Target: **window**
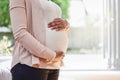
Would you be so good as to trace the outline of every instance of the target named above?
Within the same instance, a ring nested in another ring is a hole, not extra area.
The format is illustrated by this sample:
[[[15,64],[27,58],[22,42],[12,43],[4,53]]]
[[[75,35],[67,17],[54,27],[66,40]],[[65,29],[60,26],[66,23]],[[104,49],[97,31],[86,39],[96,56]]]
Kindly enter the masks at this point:
[[[119,13],[118,8],[118,0],[71,0],[71,5],[69,11],[70,18],[69,21],[71,25],[71,31],[69,34],[69,46],[67,54],[64,60],[65,61],[65,65],[63,68],[63,69],[68,70],[106,70],[115,68],[116,65],[116,68],[119,64],[118,65],[119,59],[118,61],[119,53],[118,55],[119,51],[119,38],[118,34],[119,34],[118,14]]]

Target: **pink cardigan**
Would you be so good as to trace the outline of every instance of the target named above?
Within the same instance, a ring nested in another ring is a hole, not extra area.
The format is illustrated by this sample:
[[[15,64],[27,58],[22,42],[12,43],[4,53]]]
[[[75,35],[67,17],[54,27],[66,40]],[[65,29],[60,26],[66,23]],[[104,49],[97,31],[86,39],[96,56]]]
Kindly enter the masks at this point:
[[[53,60],[55,58],[56,54],[55,52],[45,46],[46,41],[45,40],[45,27],[47,26],[44,21],[44,16],[42,10],[42,8],[38,1],[40,0],[10,0],[9,8],[10,10],[11,23],[13,28],[13,33],[16,41],[15,44],[13,52],[12,67],[18,63],[26,64],[30,66],[34,66],[36,67],[41,65],[43,66],[45,66],[40,63],[40,60],[46,59],[49,60]]]

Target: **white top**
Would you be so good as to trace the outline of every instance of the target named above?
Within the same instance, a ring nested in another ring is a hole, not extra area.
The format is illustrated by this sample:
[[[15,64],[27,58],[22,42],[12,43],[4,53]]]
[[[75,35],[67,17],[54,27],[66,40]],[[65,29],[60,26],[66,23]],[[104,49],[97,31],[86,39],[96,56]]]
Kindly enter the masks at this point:
[[[48,27],[48,23],[51,22],[56,18],[61,18],[62,12],[61,13],[61,8],[53,2],[49,0],[50,1],[46,0],[39,0],[42,1],[41,4],[42,5],[45,18],[46,24],[47,24],[46,29],[46,46],[55,51],[56,50],[66,52],[66,51],[68,44],[68,39],[67,32],[65,31],[58,31],[52,30],[49,28]],[[56,67],[57,65],[59,69],[60,65],[60,62],[58,62],[50,65],[47,65],[47,67],[52,68],[50,67],[54,68],[54,65]]]
[[[46,26],[46,46],[53,50],[57,50],[61,51],[66,52],[67,47],[68,43],[68,41],[67,32],[65,31],[58,31],[52,30],[49,28],[47,27],[49,26]],[[53,2],[52,1],[44,0],[43,1],[43,3],[42,3],[44,14],[46,19],[45,19],[47,24],[50,22],[51,22],[56,18],[61,18],[62,12],[61,13],[61,8]]]

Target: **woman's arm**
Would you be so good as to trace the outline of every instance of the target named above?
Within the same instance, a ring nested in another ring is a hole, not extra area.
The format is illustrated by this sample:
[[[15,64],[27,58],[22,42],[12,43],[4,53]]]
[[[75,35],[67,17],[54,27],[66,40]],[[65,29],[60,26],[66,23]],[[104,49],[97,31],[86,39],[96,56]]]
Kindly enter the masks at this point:
[[[24,0],[11,0],[10,3],[10,13],[11,21],[13,29],[13,33],[16,41],[17,41],[32,54],[38,57],[39,57],[49,60],[53,60],[55,58],[56,54],[55,52],[44,46],[36,39],[27,31],[27,21],[26,16],[25,5]]]

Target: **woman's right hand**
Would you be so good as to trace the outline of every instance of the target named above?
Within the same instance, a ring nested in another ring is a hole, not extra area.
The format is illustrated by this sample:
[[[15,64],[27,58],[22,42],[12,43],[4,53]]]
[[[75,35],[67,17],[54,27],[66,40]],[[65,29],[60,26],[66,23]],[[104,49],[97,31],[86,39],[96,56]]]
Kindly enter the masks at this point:
[[[65,30],[67,31],[69,28],[69,23],[65,20],[61,18],[55,18],[53,21],[48,24],[48,28],[52,28],[50,29],[58,31]]]
[[[54,51],[56,52],[56,56],[54,60],[52,61],[55,62],[59,61],[63,59],[65,55],[64,52],[60,51]]]

